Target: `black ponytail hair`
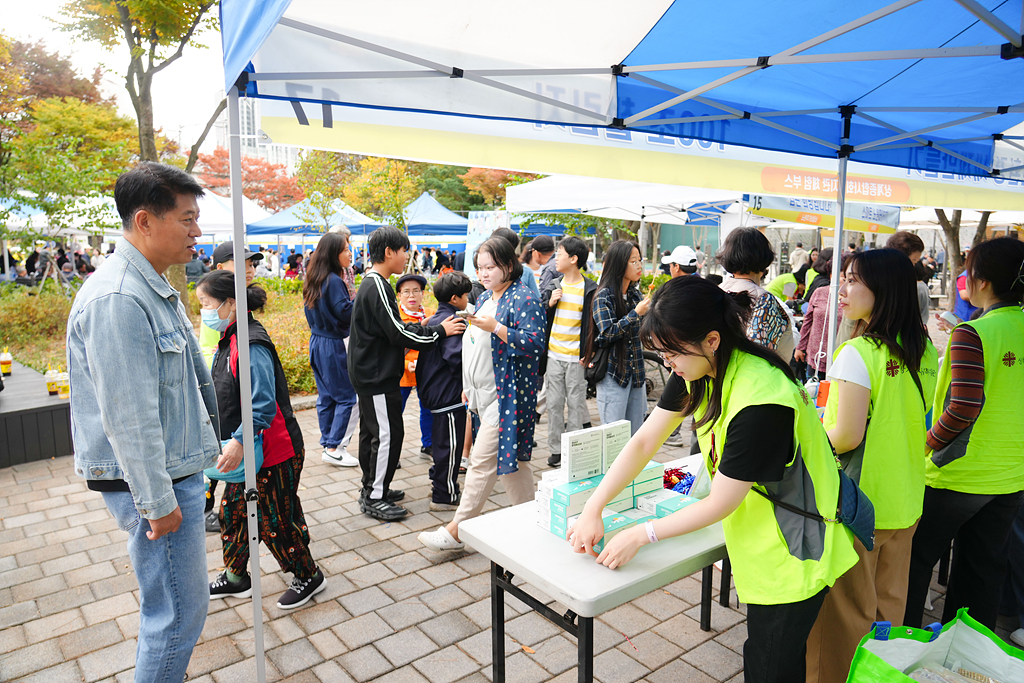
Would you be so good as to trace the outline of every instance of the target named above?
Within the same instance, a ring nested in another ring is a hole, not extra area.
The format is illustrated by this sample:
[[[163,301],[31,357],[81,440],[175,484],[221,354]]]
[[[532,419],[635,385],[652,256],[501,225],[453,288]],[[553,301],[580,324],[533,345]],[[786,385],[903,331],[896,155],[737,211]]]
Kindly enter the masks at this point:
[[[217,301],[222,303],[228,299],[235,299],[235,289],[234,274],[227,270],[215,270],[204,275],[197,281],[196,286],[197,291],[202,289],[204,293]],[[260,286],[253,284],[248,286],[246,290],[247,298],[247,307],[249,311],[258,311],[262,310],[267,300],[267,294]]]
[[[1009,238],[999,238],[983,242],[969,251],[966,268],[970,280],[983,280],[991,283],[992,292],[1001,302],[1020,305],[1024,296],[1024,242]]]
[[[916,377],[926,347],[927,331],[922,322],[917,291],[917,278],[913,264],[906,254],[896,249],[882,248],[852,254],[846,270],[848,277],[851,271],[873,294],[875,299],[871,315],[864,328],[863,336],[873,340],[878,347],[884,344],[892,355],[900,359]]]
[[[689,355],[694,355],[692,348],[687,347],[701,344],[710,332],[717,331],[722,339],[718,351],[708,361],[714,366],[716,379],[724,379],[733,350],[761,358],[782,372],[790,381],[797,382],[792,370],[776,353],[750,340],[746,334],[752,301],[747,291],[729,293],[701,278],[683,277],[669,280],[655,292],[649,311],[643,318],[640,331],[641,340],[646,347],[655,351]],[[706,376],[692,383],[680,409],[684,415],[692,415],[702,403],[711,388],[706,412],[694,425],[695,429],[715,422],[722,414],[723,383]]]

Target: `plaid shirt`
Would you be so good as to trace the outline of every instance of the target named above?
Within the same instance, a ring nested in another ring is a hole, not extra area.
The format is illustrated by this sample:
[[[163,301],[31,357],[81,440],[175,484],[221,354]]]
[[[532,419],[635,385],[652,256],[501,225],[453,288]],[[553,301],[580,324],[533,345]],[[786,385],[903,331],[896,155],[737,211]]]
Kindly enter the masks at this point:
[[[645,377],[643,351],[639,334],[641,318],[635,311],[635,307],[641,300],[639,288],[634,284],[629,287],[626,294],[626,306],[628,313],[621,318],[616,318],[612,289],[600,289],[594,296],[593,307],[593,316],[597,332],[594,342],[599,347],[613,346],[607,373],[622,387],[639,387],[644,385]],[[624,341],[628,355],[622,373],[618,368],[618,341]]]

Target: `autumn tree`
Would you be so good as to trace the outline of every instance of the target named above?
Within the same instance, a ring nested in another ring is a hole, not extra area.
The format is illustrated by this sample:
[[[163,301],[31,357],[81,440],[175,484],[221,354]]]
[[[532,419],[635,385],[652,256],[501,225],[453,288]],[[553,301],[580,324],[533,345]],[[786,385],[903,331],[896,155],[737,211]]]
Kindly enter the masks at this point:
[[[470,170],[466,167],[453,166],[438,164],[410,163],[410,171],[419,176],[421,180],[423,190],[428,192],[440,203],[451,211],[464,214],[472,210],[481,210],[485,208],[484,198],[478,193],[470,189],[463,180],[463,176]]]
[[[523,173],[512,171],[473,167],[460,177],[468,189],[480,195],[486,204],[493,207],[499,207],[505,205],[505,187],[531,181],[542,177],[535,174]]]
[[[309,201],[299,212],[299,216],[310,223],[321,227],[325,231],[331,227],[330,221],[336,212],[337,202],[343,199],[345,185],[359,173],[359,164],[363,157],[347,154],[318,150],[310,150],[304,153],[298,164],[295,177],[296,182]]]
[[[25,95],[31,101],[55,98],[72,98],[91,104],[97,104],[105,102],[99,87],[102,79],[102,70],[97,66],[90,78],[81,77],[76,71],[70,61],[56,52],[50,52],[41,40],[33,43],[16,41],[12,44],[11,53],[12,61],[21,72],[25,81]]]
[[[304,199],[305,195],[294,178],[287,175],[284,164],[275,164],[261,158],[241,156],[242,192],[244,196],[254,201],[266,210],[276,212],[287,208]],[[217,193],[226,196],[230,194],[229,161],[229,151],[219,146],[212,154],[199,154],[198,162],[195,167],[195,173],[200,183]]]
[[[411,171],[407,163],[393,159],[370,157],[359,161],[359,173],[345,186],[343,195],[346,202],[356,210],[379,217],[384,222],[406,230],[404,208],[422,193],[422,180]]]
[[[20,125],[26,114],[27,96],[25,92],[26,84],[22,70],[13,60],[12,50],[13,42],[0,31],[0,197],[9,197],[14,189],[10,181],[9,166],[12,150],[11,144],[21,133]]]
[[[71,0],[60,10],[65,19],[61,27],[79,39],[98,42],[111,51],[120,48],[128,60],[125,85],[136,114],[141,161],[155,161],[159,159],[152,95],[154,76],[181,57],[186,46],[202,47],[195,40],[206,29],[216,28],[218,21],[211,10],[216,3],[206,0]],[[200,139],[205,137],[224,106],[222,101]],[[191,168],[197,158],[197,146],[192,149],[187,168]]]

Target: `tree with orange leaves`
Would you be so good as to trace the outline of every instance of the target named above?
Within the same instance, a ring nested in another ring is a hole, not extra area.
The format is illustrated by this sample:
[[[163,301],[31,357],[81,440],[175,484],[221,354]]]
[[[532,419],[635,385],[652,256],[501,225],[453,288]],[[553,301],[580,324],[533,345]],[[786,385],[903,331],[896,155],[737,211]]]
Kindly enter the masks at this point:
[[[304,199],[305,195],[293,177],[287,175],[285,165],[275,164],[261,158],[242,156],[241,161],[243,195],[259,204],[264,209],[274,212],[285,209]],[[218,194],[227,195],[229,191],[229,151],[219,146],[212,154],[200,154],[195,169],[195,173],[199,182]]]

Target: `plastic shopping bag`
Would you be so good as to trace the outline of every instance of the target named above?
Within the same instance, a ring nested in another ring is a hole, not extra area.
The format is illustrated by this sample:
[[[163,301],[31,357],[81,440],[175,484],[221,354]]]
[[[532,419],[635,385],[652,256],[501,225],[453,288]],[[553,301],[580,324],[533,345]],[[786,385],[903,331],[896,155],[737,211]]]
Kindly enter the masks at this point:
[[[892,627],[886,622],[876,622],[871,632],[862,639],[854,656],[847,683],[908,683],[937,680],[933,672],[948,670],[969,680],[989,680],[995,683],[1015,683],[1024,681],[1024,652],[1008,645],[987,628],[971,618],[965,608],[959,610],[955,618],[943,626],[936,623],[924,629],[904,627]],[[952,676],[947,680],[958,680]]]

